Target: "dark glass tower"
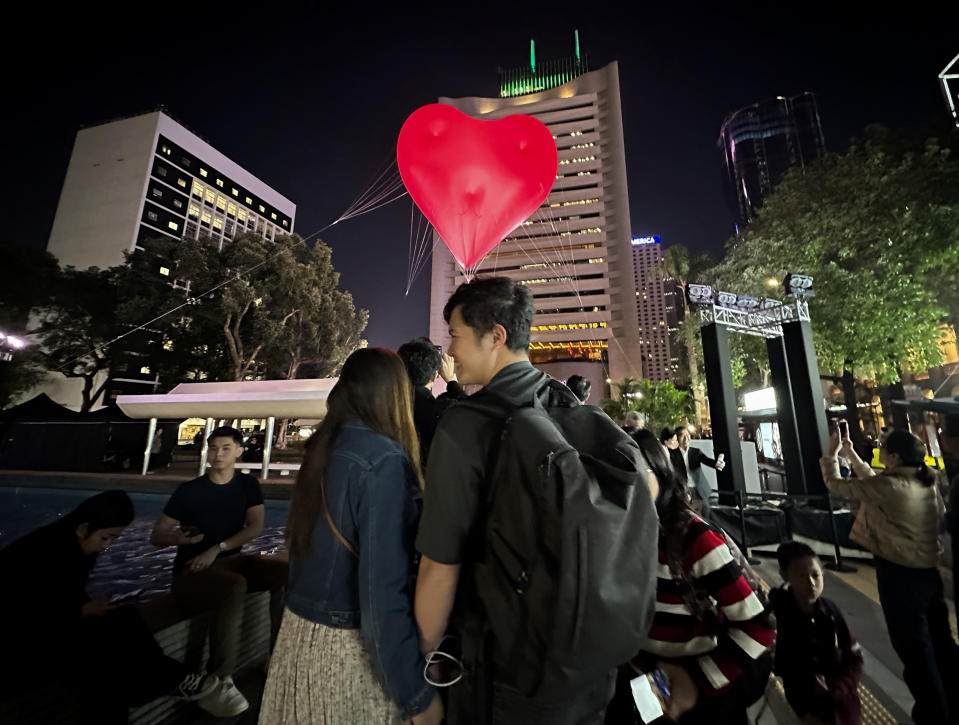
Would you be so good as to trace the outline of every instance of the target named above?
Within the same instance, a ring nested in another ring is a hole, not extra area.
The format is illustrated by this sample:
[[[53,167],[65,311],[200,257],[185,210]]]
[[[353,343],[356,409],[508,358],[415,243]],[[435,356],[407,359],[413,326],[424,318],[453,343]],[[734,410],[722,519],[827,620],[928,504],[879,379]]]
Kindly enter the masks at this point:
[[[737,210],[739,224],[744,225],[753,218],[765,199],[782,179],[790,168],[802,167],[822,157],[825,152],[825,144],[815,95],[809,91],[789,98],[781,96],[762,101],[729,114],[722,124],[718,144],[723,154],[730,200]]]

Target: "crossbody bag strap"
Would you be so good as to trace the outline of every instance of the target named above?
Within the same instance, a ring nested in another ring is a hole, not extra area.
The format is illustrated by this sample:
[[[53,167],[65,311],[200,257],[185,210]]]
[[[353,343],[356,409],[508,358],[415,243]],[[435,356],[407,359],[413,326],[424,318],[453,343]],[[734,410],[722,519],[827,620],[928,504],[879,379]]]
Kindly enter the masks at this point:
[[[358,558],[358,553],[354,547],[346,540],[335,524],[332,518],[327,502],[325,486],[321,486],[322,498],[322,503],[326,519],[335,537],[354,557]]]

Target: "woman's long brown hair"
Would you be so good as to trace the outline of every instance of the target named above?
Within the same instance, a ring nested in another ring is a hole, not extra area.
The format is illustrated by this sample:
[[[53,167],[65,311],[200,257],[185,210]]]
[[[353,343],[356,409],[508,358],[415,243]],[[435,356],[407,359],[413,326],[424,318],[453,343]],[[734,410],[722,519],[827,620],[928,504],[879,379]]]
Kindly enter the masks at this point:
[[[297,477],[290,505],[286,536],[291,554],[303,558],[308,553],[314,528],[321,515],[326,515],[325,473],[334,444],[344,422],[351,419],[359,419],[370,429],[399,443],[403,448],[421,486],[420,451],[412,414],[412,387],[404,365],[394,352],[380,348],[356,350],[344,363],[339,380],[330,393],[327,402],[327,414],[307,444],[303,463]]]

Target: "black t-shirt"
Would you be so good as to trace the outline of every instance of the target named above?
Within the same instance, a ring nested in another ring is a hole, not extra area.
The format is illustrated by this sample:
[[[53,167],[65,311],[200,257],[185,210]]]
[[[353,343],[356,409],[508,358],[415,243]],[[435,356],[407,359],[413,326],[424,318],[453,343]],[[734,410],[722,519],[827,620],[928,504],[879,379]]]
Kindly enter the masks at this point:
[[[180,485],[173,494],[164,509],[163,513],[179,522],[182,527],[195,526],[204,534],[204,539],[198,543],[179,546],[173,568],[174,574],[184,568],[189,560],[234,535],[244,528],[247,509],[264,503],[260,483],[251,475],[237,472],[227,484],[215,484],[205,475]],[[239,548],[219,553],[219,556],[237,553]]]
[[[481,519],[491,446],[503,428],[503,422],[468,407],[453,405],[444,413],[436,429],[430,451],[424,491],[424,507],[416,541],[416,550],[435,561],[445,564],[462,564],[470,561],[478,544],[476,526]],[[530,403],[547,382],[547,376],[527,362],[518,362],[507,366],[498,372],[486,386],[474,395],[481,401],[491,394],[516,406]]]

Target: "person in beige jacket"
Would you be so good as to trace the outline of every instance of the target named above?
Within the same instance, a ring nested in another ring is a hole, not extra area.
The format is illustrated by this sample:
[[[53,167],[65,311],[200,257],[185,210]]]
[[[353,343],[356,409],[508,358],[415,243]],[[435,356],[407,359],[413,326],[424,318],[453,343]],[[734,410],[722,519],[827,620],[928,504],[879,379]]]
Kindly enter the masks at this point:
[[[939,525],[945,510],[934,472],[925,465],[925,448],[921,440],[906,431],[892,431],[880,445],[879,459],[885,470],[878,474],[856,454],[848,437],[841,439],[837,429],[830,435],[828,452],[820,461],[823,477],[829,490],[861,503],[850,536],[874,554],[880,601],[892,644],[904,666],[903,677],[915,699],[912,715],[916,725],[956,722],[951,717],[959,717],[959,704],[956,700],[957,650],[951,632],[937,562],[940,550]],[[855,478],[841,479],[837,458],[840,449],[851,465]]]

